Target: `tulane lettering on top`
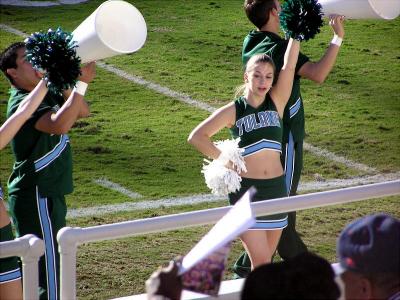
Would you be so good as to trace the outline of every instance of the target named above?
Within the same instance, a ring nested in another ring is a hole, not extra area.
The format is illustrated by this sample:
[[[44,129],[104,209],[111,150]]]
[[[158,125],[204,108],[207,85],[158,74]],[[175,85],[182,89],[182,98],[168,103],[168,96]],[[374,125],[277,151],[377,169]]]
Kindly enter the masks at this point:
[[[279,116],[277,112],[275,111],[262,111],[257,113],[258,119],[258,123],[254,113],[246,116],[236,121],[236,126],[238,127],[239,131],[239,136],[243,135],[243,130],[247,132],[247,133],[257,129],[269,126],[275,126],[280,127]]]

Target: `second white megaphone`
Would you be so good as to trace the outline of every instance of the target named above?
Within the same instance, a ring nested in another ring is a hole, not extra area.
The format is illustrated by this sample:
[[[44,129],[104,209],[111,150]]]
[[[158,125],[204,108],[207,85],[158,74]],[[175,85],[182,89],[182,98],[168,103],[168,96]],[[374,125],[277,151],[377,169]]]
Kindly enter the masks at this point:
[[[147,35],[147,28],[146,23],[141,13],[132,5],[124,1],[118,0],[111,0],[103,3],[87,18],[73,31],[73,38],[77,43],[78,47],[76,48],[77,54],[81,59],[82,63],[101,59],[117,55],[131,53],[137,51],[144,45]]]
[[[322,10],[325,16],[328,16],[332,14],[344,15],[347,19],[386,19],[388,20],[396,18],[400,13],[400,0],[318,0],[322,7]]]

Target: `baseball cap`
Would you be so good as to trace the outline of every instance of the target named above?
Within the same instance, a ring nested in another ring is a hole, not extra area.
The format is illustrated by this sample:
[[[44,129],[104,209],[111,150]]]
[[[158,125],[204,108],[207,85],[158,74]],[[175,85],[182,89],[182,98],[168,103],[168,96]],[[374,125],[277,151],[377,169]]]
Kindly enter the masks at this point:
[[[355,220],[344,228],[339,237],[337,245],[337,253],[339,260],[339,264],[335,269],[335,273],[340,273],[347,270],[362,273],[394,273],[400,271],[400,220],[393,217],[387,214],[382,213],[374,214]]]

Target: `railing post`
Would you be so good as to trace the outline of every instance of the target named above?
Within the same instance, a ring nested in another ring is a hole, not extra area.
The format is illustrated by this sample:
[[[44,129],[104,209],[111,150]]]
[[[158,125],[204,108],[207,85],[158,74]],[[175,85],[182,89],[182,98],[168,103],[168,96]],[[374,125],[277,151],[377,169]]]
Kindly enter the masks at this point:
[[[39,298],[38,289],[39,284],[38,275],[38,262],[40,258],[44,253],[44,244],[42,240],[31,234],[29,234],[22,237],[9,241],[0,243],[1,250],[0,255],[1,258],[6,257],[18,256],[21,257],[23,268],[22,266],[23,278],[23,299],[36,300]]]
[[[76,255],[78,243],[77,233],[82,229],[78,228],[65,227],[58,231],[57,238],[59,247],[60,259],[60,300],[76,300]]]
[[[21,257],[22,262],[23,280],[23,295],[24,299],[38,299],[39,295],[38,290],[39,285],[38,270],[38,263],[40,258],[44,253],[44,242],[40,239],[33,235],[28,235],[29,237],[28,244],[29,242],[29,249],[26,254],[26,255]],[[23,238],[28,236],[24,236]]]

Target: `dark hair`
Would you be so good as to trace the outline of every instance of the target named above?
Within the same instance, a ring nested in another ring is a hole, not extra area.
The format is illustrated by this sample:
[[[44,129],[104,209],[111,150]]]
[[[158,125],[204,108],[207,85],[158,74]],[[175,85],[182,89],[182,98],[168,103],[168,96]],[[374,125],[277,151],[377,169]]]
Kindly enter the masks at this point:
[[[296,299],[338,299],[340,295],[340,291],[334,279],[334,273],[330,264],[323,258],[311,253],[303,253],[289,260],[277,263],[267,264],[258,267],[253,270],[246,279],[244,285],[241,296],[241,300]]]
[[[259,29],[265,25],[269,20],[269,13],[272,9],[276,8],[275,1],[273,0],[245,0],[244,3],[244,9],[247,16],[250,21]]]
[[[7,47],[0,55],[0,68],[1,70],[9,80],[12,84],[13,82],[12,77],[7,74],[7,69],[16,68],[17,68],[16,59],[17,61],[17,51],[20,49],[25,47],[25,43],[23,42],[16,42]]]

